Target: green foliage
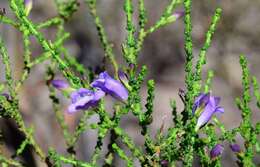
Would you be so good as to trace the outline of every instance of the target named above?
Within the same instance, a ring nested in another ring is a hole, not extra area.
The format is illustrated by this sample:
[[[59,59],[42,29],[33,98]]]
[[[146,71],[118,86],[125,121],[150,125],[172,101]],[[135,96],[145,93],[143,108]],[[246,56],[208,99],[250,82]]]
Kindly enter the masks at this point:
[[[216,118],[212,118],[212,122],[199,129],[195,129],[196,124],[199,116],[192,113],[195,98],[201,93],[210,93],[214,73],[210,69],[205,83],[203,82],[202,69],[206,62],[206,53],[209,48],[222,12],[220,8],[216,9],[208,30],[205,34],[205,41],[198,55],[198,61],[194,64],[194,59],[192,33],[192,17],[191,12],[192,0],[170,0],[158,21],[148,28],[146,24],[148,19],[144,0],[138,0],[138,7],[135,6],[132,0],[124,0],[124,11],[126,19],[126,29],[127,35],[125,40],[122,44],[122,54],[127,66],[123,68],[129,77],[127,88],[129,92],[129,97],[126,103],[114,102],[112,116],[108,113],[105,106],[106,102],[103,98],[97,107],[83,112],[78,124],[73,132],[70,132],[54,88],[49,84],[59,70],[73,88],[88,88],[93,78],[93,71],[86,70],[69,52],[63,44],[71,35],[64,30],[64,25],[78,9],[80,3],[76,0],[69,0],[65,1],[55,0],[58,15],[39,23],[35,23],[29,19],[28,14],[23,4],[23,0],[10,0],[9,4],[15,18],[0,15],[0,22],[11,26],[22,34],[24,68],[23,69],[21,78],[14,78],[8,53],[2,38],[0,36],[0,53],[5,72],[5,82],[0,84],[0,92],[8,91],[10,99],[0,94],[0,116],[4,119],[12,119],[26,138],[15,152],[15,157],[19,157],[30,144],[42,162],[49,166],[61,166],[68,164],[81,167],[104,166],[113,166],[115,157],[123,159],[127,166],[134,166],[137,159],[142,166],[160,166],[163,161],[168,162],[171,167],[181,162],[186,167],[192,166],[196,154],[199,158],[201,166],[221,166],[221,156],[212,159],[208,153],[216,144],[226,142],[235,142],[236,135],[240,134],[244,140],[244,150],[240,153],[236,153],[238,166],[253,166],[254,148],[259,154],[260,144],[256,137],[260,132],[260,121],[253,125],[250,103],[253,97],[250,93],[251,85],[258,109],[260,108],[260,101],[259,84],[256,78],[250,74],[245,55],[240,57],[240,62],[242,69],[242,80],[243,92],[242,97],[236,99],[236,104],[241,111],[242,119],[239,127],[229,130]],[[155,81],[151,79],[147,81],[147,96],[144,108],[140,91],[142,86],[146,83],[146,74],[149,69],[144,65],[139,68],[138,57],[142,48],[144,41],[147,36],[160,28],[176,21],[177,17],[173,15],[177,6],[183,4],[185,12],[184,22],[185,76],[185,82],[186,90],[180,90],[179,95],[184,104],[183,111],[178,112],[175,100],[171,100],[172,118],[173,123],[167,130],[162,124],[155,137],[151,136],[149,126],[155,118],[153,118],[155,91]],[[53,148],[49,147],[49,151],[46,155],[41,147],[35,142],[33,127],[27,128],[20,112],[18,95],[21,88],[30,75],[31,68],[35,67],[47,60],[51,61],[46,69],[46,86],[48,86],[49,96],[57,122],[62,130],[62,134],[66,145],[67,155],[62,155]],[[116,60],[112,45],[109,41],[100,17],[97,12],[97,0],[84,0],[95,24],[100,42],[104,50],[104,58],[112,65],[116,80],[118,77],[119,65]],[[90,162],[84,162],[78,159],[76,147],[81,134],[90,129],[97,130],[98,136],[94,152],[92,154]],[[144,139],[143,147],[138,146],[128,134],[120,125],[122,117],[130,113],[136,117],[140,126],[140,134]],[[2,166],[24,166],[20,159],[5,157],[1,152],[0,161]],[[43,53],[35,58],[31,57],[31,37],[35,37],[43,49]],[[57,27],[57,35],[53,41],[48,40],[40,30]],[[102,154],[105,138],[110,134],[110,139],[105,157]],[[97,115],[100,122],[91,124],[87,122],[92,115]],[[134,13],[138,11],[138,25],[134,25]],[[216,132],[220,130],[220,135]]]
[[[105,55],[107,58],[112,64],[114,68],[115,72],[116,75],[118,71],[118,66],[116,62],[114,52],[113,54],[112,44],[109,43],[103,26],[100,18],[97,14],[96,7],[96,0],[85,0],[85,1],[89,8],[91,14],[94,20],[100,41],[104,49]]]

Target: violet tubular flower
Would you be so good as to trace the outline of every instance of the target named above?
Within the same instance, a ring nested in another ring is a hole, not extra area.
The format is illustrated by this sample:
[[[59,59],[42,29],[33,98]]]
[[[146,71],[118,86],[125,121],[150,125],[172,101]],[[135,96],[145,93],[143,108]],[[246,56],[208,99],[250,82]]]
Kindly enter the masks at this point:
[[[208,93],[207,94],[203,93],[201,93],[196,99],[192,110],[193,114],[199,114],[195,130],[197,131],[198,129],[202,127],[212,118],[213,114],[218,113],[216,112],[223,113],[224,113],[224,108],[220,107],[219,105],[220,101],[220,97],[212,96]]]
[[[127,90],[122,83],[117,80],[116,80],[113,78],[105,71],[105,72],[100,73],[97,79],[92,82],[91,85],[92,87],[101,89],[101,90],[117,99],[122,101],[126,101],[128,98],[128,92]]]
[[[212,149],[210,152],[210,155],[211,159],[215,159],[216,158],[220,155],[221,155],[224,149],[223,145],[219,144],[216,144]]]
[[[103,91],[99,89],[95,90],[95,91],[83,88],[81,88],[71,93],[70,98],[71,96],[71,103],[68,108],[68,112],[70,113],[74,113],[80,110],[85,110],[91,107],[95,107],[98,103],[100,100],[105,94]]]

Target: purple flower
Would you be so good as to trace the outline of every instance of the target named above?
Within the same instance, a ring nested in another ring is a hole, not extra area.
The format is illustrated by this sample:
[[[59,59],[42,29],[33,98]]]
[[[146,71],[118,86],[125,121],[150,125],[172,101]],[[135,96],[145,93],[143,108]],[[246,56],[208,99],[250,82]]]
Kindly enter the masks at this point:
[[[24,0],[25,12],[26,16],[28,16],[32,8],[33,4],[33,0]]]
[[[221,154],[222,154],[222,153],[224,149],[223,145],[219,144],[216,144],[212,149],[210,152],[210,157],[213,159],[217,157]]]
[[[66,81],[57,79],[58,80],[52,80],[51,82],[52,86],[59,90],[63,90],[69,88],[70,87],[68,83]]]
[[[98,103],[100,100],[105,94],[102,90],[99,89],[95,90],[95,91],[83,88],[81,88],[75,91],[70,94],[71,99],[71,103],[68,108],[68,112],[71,113],[73,113],[80,110],[85,110],[89,108],[90,107],[95,107]]]
[[[195,129],[197,130],[202,127],[210,120],[214,113],[219,112],[219,113],[223,113],[225,109],[219,106],[220,98],[220,97],[211,96],[209,93],[205,94],[206,93],[201,93],[195,100],[195,102],[193,106],[192,112],[197,115],[198,113],[199,117],[197,121],[197,124]]]
[[[234,143],[229,145],[231,146],[230,147],[232,151],[236,153],[240,153],[241,151],[241,149],[239,145]]]
[[[105,72],[100,73],[98,78],[91,83],[91,86],[95,88],[99,88],[103,91],[107,93],[115,98],[116,98],[122,101],[126,101],[128,97],[128,92],[126,88],[122,85],[122,83],[117,80],[116,80],[113,78],[105,71]]]

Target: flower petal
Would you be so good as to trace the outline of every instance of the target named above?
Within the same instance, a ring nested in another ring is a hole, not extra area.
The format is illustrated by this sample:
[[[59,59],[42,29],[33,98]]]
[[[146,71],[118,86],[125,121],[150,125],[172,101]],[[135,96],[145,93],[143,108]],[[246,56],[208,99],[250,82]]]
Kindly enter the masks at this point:
[[[75,102],[77,103],[73,103],[78,107],[83,107],[84,106],[92,100],[93,100],[94,96],[95,95],[87,95],[89,96],[85,96],[80,99],[77,101]]]
[[[217,107],[215,111],[216,112],[220,113],[224,113],[224,108],[222,107]]]
[[[105,83],[105,79],[101,79],[97,78],[99,79],[94,80],[91,84],[92,87],[102,87]]]
[[[109,76],[110,75],[106,72],[104,72],[100,74],[98,79],[94,80],[91,85],[92,86],[95,88],[99,88],[103,91],[118,99],[123,101],[127,100],[128,96],[128,92],[126,88],[123,85],[123,84]]]
[[[220,102],[220,97],[215,96],[214,98],[215,102],[215,105],[218,106]]]
[[[208,93],[207,94],[203,93],[201,93],[196,99],[194,103],[192,111],[196,116],[199,115],[195,129],[196,131],[207,123],[212,117],[212,116],[215,112],[219,113],[223,113],[225,109],[219,106],[218,106],[220,102],[220,97],[212,96]]]
[[[105,92],[100,89],[98,89],[94,92],[94,96],[93,100],[96,101],[100,100],[101,98],[105,96]]]
[[[211,118],[215,111],[214,105],[213,107],[212,104],[208,103],[204,109],[204,110],[199,117],[197,122],[196,129],[197,130],[206,124]]]
[[[128,92],[124,86],[118,81],[113,79],[108,79],[107,81],[106,79],[105,85],[104,85],[107,91],[107,93],[120,100],[127,100],[128,96]]]
[[[195,100],[192,111],[193,113],[194,114],[196,110],[200,107],[202,106],[200,105],[206,105],[208,102],[210,97],[209,93],[205,94],[206,93],[201,93]]]
[[[81,88],[71,93],[70,96],[72,103],[76,103],[79,99],[79,98],[84,97],[84,96],[93,94],[93,91],[89,90],[90,89]]]
[[[73,113],[80,110],[85,110],[89,108],[89,107],[93,107],[97,105],[100,99],[104,96],[105,96],[105,92],[104,92],[100,89],[98,89],[94,91],[88,89],[82,88],[79,89],[71,93],[71,103],[69,107],[68,106],[68,111],[69,113]]]
[[[72,114],[73,113],[77,112],[79,110],[76,109],[76,105],[72,103],[73,104],[70,104],[67,110],[67,112]]]
[[[70,106],[69,104],[68,111],[69,113],[73,113],[79,110],[86,109],[90,107],[91,105],[91,103],[94,97],[94,95],[87,95],[89,96],[85,96],[81,98],[78,98],[77,101],[72,102]]]

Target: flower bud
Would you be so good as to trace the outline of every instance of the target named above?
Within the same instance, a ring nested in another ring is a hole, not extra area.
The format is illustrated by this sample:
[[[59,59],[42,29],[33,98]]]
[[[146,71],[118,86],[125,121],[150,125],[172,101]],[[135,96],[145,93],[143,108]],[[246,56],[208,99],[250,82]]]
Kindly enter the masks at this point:
[[[234,143],[230,144],[230,146],[231,150],[235,153],[240,153],[241,151],[241,149],[239,145]]]
[[[24,0],[25,12],[26,16],[28,16],[32,8],[33,4],[33,0]]]
[[[167,18],[167,23],[169,23],[173,22],[177,20],[183,16],[184,16],[184,12],[183,11],[179,11],[172,14],[172,15]]]
[[[131,90],[132,89],[130,85],[129,86],[129,81],[127,76],[126,73],[122,72],[124,71],[119,70],[118,73],[118,77],[121,82],[121,84],[122,82],[124,86],[129,90]]]
[[[66,81],[57,79],[58,80],[52,80],[51,82],[52,86],[59,90],[63,90],[69,88],[70,87],[68,83]]]
[[[218,144],[214,146],[210,152],[210,156],[213,160],[214,159],[220,155],[221,155],[224,149],[223,145],[219,144]]]
[[[184,16],[185,12],[183,11],[176,11],[173,15],[176,19],[176,20]]]

